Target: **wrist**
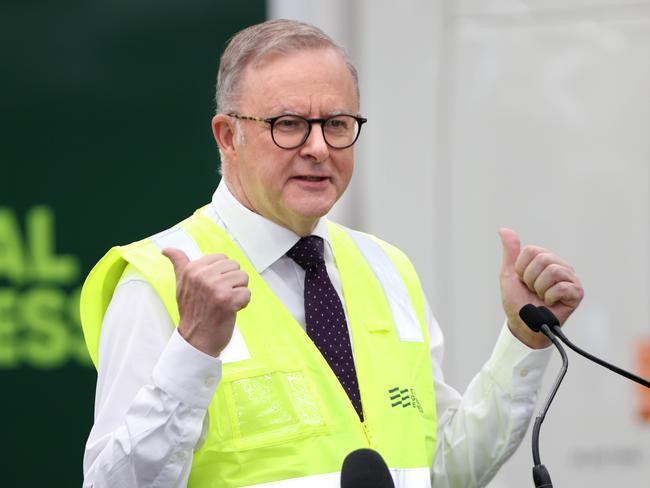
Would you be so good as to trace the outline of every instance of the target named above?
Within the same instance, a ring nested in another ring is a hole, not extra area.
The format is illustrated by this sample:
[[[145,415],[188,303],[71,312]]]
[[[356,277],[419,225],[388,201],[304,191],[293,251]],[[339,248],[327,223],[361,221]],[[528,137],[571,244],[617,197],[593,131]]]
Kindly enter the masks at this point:
[[[178,333],[188,344],[199,351],[212,357],[217,358],[225,346],[218,344],[215,340],[215,334],[205,334],[200,328],[189,326],[181,320],[178,327]]]
[[[513,321],[509,320],[507,322],[510,332],[521,342],[532,349],[544,349],[550,346],[552,343],[542,332],[534,332],[531,330],[524,324],[517,320],[513,326]]]

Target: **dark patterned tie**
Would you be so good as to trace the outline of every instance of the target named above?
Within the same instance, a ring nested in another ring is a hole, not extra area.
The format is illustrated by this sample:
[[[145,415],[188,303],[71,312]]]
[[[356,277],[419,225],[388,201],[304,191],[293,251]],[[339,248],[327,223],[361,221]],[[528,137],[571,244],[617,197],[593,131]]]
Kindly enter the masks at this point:
[[[307,333],[325,358],[342,385],[360,418],[363,422],[363,416],[357,377],[352,352],[349,334],[342,303],[328,276],[323,256],[324,244],[322,237],[311,235],[300,239],[286,254],[305,270],[304,297],[304,302]]]

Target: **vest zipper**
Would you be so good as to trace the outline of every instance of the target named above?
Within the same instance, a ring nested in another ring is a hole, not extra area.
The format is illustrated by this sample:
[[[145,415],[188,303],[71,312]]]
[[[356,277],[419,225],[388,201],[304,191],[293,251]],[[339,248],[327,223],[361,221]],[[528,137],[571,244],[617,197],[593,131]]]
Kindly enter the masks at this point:
[[[362,424],[363,430],[368,444],[370,448],[377,450],[378,444],[377,446],[377,442],[375,438],[370,431],[370,430],[368,426],[365,421]]]

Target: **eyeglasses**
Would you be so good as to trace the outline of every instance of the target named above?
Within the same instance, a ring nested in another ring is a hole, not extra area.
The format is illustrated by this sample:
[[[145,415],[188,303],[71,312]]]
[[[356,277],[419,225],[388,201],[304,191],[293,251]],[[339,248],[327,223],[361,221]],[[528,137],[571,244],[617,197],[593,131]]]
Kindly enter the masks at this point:
[[[284,115],[268,118],[261,118],[241,115],[229,112],[228,116],[238,119],[262,122],[270,125],[272,139],[277,146],[284,149],[294,149],[303,145],[307,140],[311,132],[313,123],[318,123],[321,127],[324,140],[331,147],[337,149],[344,149],[353,145],[359,137],[361,126],[367,122],[366,118],[345,114],[340,114],[325,118],[307,118],[297,115]]]

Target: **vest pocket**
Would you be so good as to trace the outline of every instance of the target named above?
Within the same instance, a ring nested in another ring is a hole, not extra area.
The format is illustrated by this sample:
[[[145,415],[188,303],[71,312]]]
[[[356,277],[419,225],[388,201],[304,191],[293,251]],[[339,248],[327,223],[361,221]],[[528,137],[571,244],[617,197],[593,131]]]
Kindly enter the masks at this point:
[[[239,449],[249,449],[276,444],[328,431],[325,419],[323,406],[310,379],[306,370],[283,371],[275,370],[231,380],[224,384],[224,391],[234,444]]]

